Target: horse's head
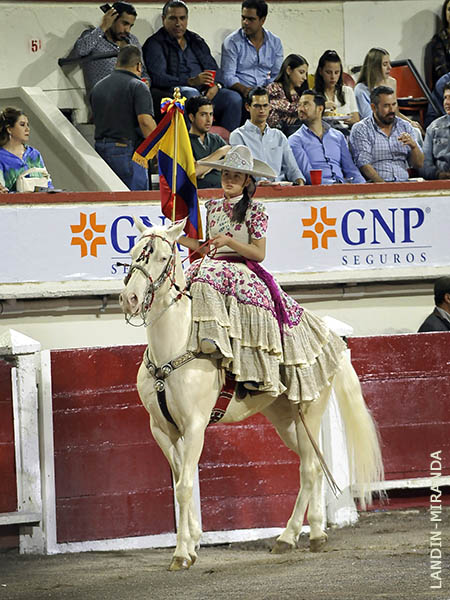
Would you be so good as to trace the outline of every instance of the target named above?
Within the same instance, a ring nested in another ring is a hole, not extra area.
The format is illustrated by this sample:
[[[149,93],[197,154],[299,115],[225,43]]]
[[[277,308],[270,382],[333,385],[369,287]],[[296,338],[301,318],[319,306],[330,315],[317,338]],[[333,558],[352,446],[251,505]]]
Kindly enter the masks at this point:
[[[132,263],[124,282],[125,288],[120,295],[119,299],[123,312],[130,317],[140,315],[145,324],[145,315],[150,308],[158,290],[167,292],[175,284],[176,270],[181,269],[178,256],[176,243],[184,228],[185,220],[168,227],[156,226],[148,228],[144,226],[140,220],[135,219],[135,224],[141,233],[141,237],[131,251]]]

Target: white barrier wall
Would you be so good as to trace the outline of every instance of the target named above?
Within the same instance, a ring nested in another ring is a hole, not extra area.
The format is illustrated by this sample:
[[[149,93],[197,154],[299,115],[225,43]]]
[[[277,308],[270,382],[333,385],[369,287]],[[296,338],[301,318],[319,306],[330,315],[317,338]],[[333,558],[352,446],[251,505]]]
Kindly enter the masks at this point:
[[[424,48],[436,30],[437,17],[442,5],[442,0],[387,0],[379,2],[342,0],[333,2],[324,1],[308,2],[271,2],[266,26],[283,39],[285,55],[292,52],[303,54],[309,60],[312,73],[319,57],[325,49],[335,49],[342,57],[347,69],[362,62],[364,55],[371,46],[384,46],[391,52],[392,59],[411,58],[422,73]],[[0,87],[39,86],[62,108],[79,108],[79,122],[86,120],[83,91],[83,80],[79,67],[65,67],[64,72],[57,64],[58,58],[65,57],[82,31],[89,25],[99,25],[101,18],[99,3],[43,2],[1,2],[2,16],[2,52],[0,56]],[[221,44],[226,35],[240,26],[240,3],[206,3],[189,3],[190,11],[189,28],[197,32],[207,40],[215,56],[219,61]],[[138,18],[133,31],[142,43],[161,26],[161,4],[136,3]]]

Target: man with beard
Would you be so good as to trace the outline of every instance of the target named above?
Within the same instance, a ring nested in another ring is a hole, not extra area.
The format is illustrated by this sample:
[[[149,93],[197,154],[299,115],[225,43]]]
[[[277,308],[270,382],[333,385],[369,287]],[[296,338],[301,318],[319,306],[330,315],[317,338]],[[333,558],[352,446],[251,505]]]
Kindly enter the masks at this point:
[[[373,182],[396,181],[408,181],[408,167],[419,169],[423,166],[424,156],[416,141],[412,126],[408,122],[396,117],[397,100],[393,89],[386,86],[380,86],[373,89],[371,93],[371,101],[372,115],[353,125],[350,136],[350,145],[355,163],[359,168],[367,181]]]
[[[311,185],[310,170],[322,170],[322,184],[347,183],[364,183],[365,181],[352,159],[345,137],[342,133],[322,120],[326,101],[324,96],[313,90],[306,90],[301,96],[298,103],[298,116],[303,125],[289,137],[288,141],[301,172],[305,174],[307,183]]]
[[[111,54],[109,58],[86,60],[82,62],[82,66],[86,89],[86,94],[88,98],[92,89],[96,83],[113,72],[117,61],[117,55],[120,49],[131,44],[141,49],[138,39],[130,31],[134,24],[137,16],[137,12],[132,4],[125,2],[115,2],[109,10],[105,13],[99,26],[95,28],[91,27],[83,32],[74,45],[71,57],[91,57],[101,54]],[[144,66],[141,78],[150,80]]]

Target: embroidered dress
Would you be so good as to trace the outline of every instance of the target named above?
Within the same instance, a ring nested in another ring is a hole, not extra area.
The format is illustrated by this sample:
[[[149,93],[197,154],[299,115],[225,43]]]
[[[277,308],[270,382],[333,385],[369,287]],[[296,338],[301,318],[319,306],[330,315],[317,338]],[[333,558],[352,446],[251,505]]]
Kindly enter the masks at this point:
[[[264,391],[274,396],[284,392],[292,402],[316,400],[336,372],[345,344],[317,316],[302,308],[276,284],[272,277],[257,263],[247,261],[226,246],[219,249],[216,257],[195,261],[186,273],[193,301],[192,305],[193,323],[188,349],[198,353],[202,339],[212,339],[220,349],[222,366],[232,373],[238,381],[254,381],[264,385]],[[263,203],[252,200],[242,224],[231,221],[233,206],[240,198],[222,199],[207,201],[207,235],[210,239],[222,233],[244,243],[250,243],[250,238],[260,239],[265,237],[268,218]]]

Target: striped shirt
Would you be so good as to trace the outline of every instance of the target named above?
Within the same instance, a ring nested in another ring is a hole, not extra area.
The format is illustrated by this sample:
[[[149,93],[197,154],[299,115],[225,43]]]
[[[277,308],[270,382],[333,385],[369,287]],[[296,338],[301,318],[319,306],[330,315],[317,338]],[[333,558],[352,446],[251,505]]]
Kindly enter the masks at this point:
[[[386,135],[377,125],[373,115],[353,125],[350,136],[350,145],[354,161],[358,168],[370,164],[385,181],[408,181],[409,158],[411,151],[410,147],[401,143],[398,138],[404,131],[415,138],[413,128],[409,123],[395,116],[390,136]]]

